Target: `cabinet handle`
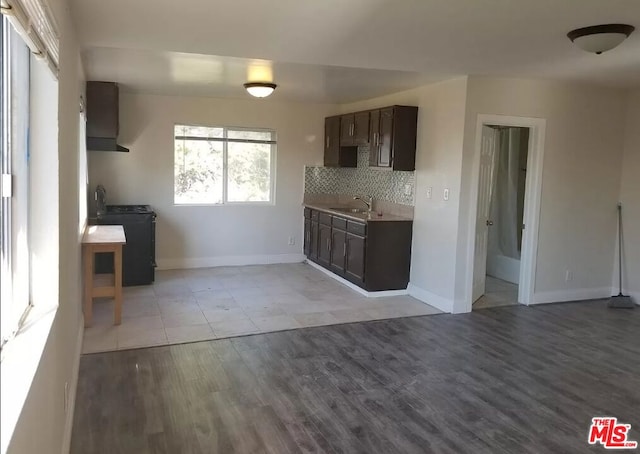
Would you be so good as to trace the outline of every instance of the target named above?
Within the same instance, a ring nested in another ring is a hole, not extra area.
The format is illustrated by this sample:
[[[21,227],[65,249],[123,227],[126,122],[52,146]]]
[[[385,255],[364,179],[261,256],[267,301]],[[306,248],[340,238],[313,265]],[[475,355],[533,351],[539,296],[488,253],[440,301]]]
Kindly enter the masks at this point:
[[[330,251],[331,249],[330,243],[330,239],[328,237],[327,240],[327,251]]]
[[[351,131],[350,135],[353,136],[354,136],[355,130],[355,124],[352,124],[351,127]]]
[[[327,136],[326,139],[326,148],[329,148],[330,146],[330,136]]]
[[[346,246],[347,246],[345,242],[343,245],[343,257],[346,257]]]
[[[377,133],[375,132],[374,131],[373,136],[372,145],[375,146],[376,144],[376,140],[377,136],[376,138]]]
[[[382,138],[381,134],[378,134],[378,141],[377,145],[379,146],[382,145]]]

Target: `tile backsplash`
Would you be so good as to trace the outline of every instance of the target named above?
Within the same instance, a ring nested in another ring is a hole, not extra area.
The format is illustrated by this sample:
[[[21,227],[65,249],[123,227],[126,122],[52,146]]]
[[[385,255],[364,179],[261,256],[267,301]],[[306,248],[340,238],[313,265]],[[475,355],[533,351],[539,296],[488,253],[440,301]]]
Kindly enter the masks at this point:
[[[373,168],[369,168],[369,147],[359,147],[358,151],[357,168],[337,168],[317,166],[305,166],[305,194],[339,194],[370,195],[377,200],[385,200],[393,203],[414,206],[415,171],[393,171]],[[405,195],[405,185],[411,185],[411,195]]]

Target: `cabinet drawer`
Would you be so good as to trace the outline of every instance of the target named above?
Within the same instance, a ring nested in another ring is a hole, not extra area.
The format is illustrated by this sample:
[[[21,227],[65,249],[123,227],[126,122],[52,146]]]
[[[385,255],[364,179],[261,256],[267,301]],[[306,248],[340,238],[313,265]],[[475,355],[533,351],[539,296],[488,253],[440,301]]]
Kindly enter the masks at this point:
[[[310,210],[311,212],[310,216],[311,220],[316,221],[317,221],[319,216],[319,212],[314,210]]]
[[[334,216],[332,222],[333,227],[338,228],[336,229],[346,230],[347,226],[347,221],[346,219]]]
[[[347,227],[347,231],[351,233],[353,233],[357,235],[364,236],[366,235],[366,224],[350,221],[348,221]]]
[[[319,213],[319,222],[322,224],[329,225],[330,227],[331,223],[332,217],[330,214],[324,213]]]

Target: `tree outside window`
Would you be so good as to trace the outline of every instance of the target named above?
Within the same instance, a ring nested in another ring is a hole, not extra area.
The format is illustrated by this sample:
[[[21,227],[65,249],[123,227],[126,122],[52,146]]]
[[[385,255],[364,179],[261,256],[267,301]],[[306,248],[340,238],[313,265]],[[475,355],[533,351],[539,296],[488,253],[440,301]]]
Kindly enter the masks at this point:
[[[232,128],[175,125],[174,203],[182,204],[273,203],[276,142],[276,131]]]

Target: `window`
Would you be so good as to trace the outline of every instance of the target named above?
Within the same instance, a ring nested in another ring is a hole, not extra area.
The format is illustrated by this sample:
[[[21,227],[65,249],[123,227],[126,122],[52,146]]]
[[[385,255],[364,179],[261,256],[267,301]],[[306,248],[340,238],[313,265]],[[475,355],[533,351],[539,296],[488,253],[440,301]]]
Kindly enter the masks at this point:
[[[174,189],[174,203],[179,204],[239,204],[243,203],[270,204],[274,202],[276,139],[275,131],[271,130],[176,125],[174,129],[175,142]]]
[[[1,238],[1,264],[0,274],[1,298],[1,337],[3,346],[16,333],[30,305],[30,263],[28,222],[29,218],[29,160],[28,143],[29,121],[29,106],[30,52],[4,16],[0,22],[1,50],[0,94],[1,102],[1,127],[2,201],[0,212]]]
[[[78,176],[79,180],[78,191],[79,201],[78,199],[79,213],[79,234],[82,235],[87,221],[87,217],[88,199],[87,195],[88,187],[88,170],[87,163],[86,140],[86,120],[84,99],[81,99],[80,104],[79,124],[78,133]]]

